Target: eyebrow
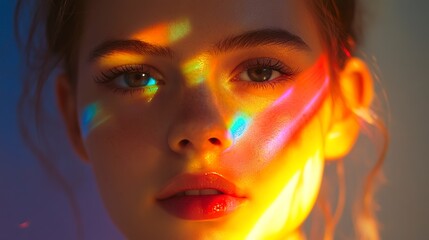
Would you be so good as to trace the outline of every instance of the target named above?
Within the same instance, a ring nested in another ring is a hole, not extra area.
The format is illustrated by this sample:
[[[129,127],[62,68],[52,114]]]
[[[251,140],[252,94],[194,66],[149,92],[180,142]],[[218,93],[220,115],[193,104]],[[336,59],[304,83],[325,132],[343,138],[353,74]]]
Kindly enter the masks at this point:
[[[274,45],[297,49],[307,51],[311,50],[309,46],[298,36],[287,31],[282,29],[261,29],[259,30],[249,31],[239,35],[235,36],[229,37],[221,41],[214,45],[213,51],[216,53],[222,52],[226,52],[232,50],[242,48],[249,48],[261,46]]]
[[[118,52],[130,53],[134,53],[142,55],[151,55],[156,56],[171,57],[173,56],[173,52],[170,48],[161,46],[154,45],[140,40],[131,39],[129,40],[111,40],[104,42],[95,48],[91,53],[89,57],[89,61],[94,61],[99,58],[103,58]]]
[[[215,54],[223,53],[229,51],[242,48],[248,48],[271,45],[276,46],[280,46],[307,51],[311,50],[309,46],[298,36],[291,33],[285,30],[279,29],[261,29],[259,30],[250,31],[234,36],[228,37],[216,43],[209,52]],[[136,39],[128,39],[126,40],[111,40],[104,42],[95,48],[90,54],[89,61],[95,61],[96,59],[106,57],[117,52],[134,53],[142,55],[148,55],[166,57],[172,58],[175,54],[171,48],[152,44]]]

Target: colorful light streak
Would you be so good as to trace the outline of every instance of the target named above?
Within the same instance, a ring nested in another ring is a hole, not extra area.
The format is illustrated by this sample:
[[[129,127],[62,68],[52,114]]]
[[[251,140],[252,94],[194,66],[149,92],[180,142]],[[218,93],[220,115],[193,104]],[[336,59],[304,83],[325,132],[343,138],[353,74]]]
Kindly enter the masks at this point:
[[[279,152],[279,151],[286,143],[291,136],[290,135],[294,132],[292,128],[294,126],[298,126],[301,118],[297,116],[303,116],[312,112],[317,107],[317,103],[321,102],[321,98],[323,97],[326,92],[327,87],[329,84],[329,77],[326,76],[322,86],[319,91],[315,94],[301,111],[297,113],[296,117],[290,120],[289,126],[292,127],[286,127],[282,128],[280,132],[271,140],[269,142],[264,149],[265,155],[269,158],[274,157],[271,155],[274,155]],[[290,95],[291,91],[289,91],[277,101],[273,105],[278,105],[283,104],[283,108],[286,112],[288,107],[285,100],[287,99],[288,95]]]
[[[185,77],[186,84],[191,87],[194,86],[201,84],[204,80],[208,78],[209,72],[209,64],[208,57],[204,54],[202,54],[190,60],[184,64],[182,65],[181,69],[182,73]]]
[[[161,23],[146,29],[143,31],[133,36],[133,37],[146,42],[157,45],[162,46],[166,46],[178,41],[182,39],[187,35],[188,35],[191,30],[191,25],[189,19],[184,19],[173,22],[165,23]]]
[[[233,119],[233,120],[230,125],[229,130],[233,138],[233,142],[236,142],[245,132],[248,128],[249,125],[251,121],[250,117],[243,113],[238,113]]]
[[[156,85],[150,85],[146,87],[145,88],[144,90],[143,90],[141,95],[142,97],[147,99],[146,101],[150,103],[158,91],[159,89],[160,88]],[[153,83],[156,84],[156,83],[157,82]],[[153,81],[155,81],[154,79]]]
[[[290,202],[287,201],[294,195],[294,192],[298,185],[299,180],[301,176],[301,171],[297,171],[288,183],[283,189],[280,193],[276,199],[271,205],[258,220],[258,221],[252,229],[252,230],[246,238],[246,240],[256,240],[261,239],[261,235],[262,236],[270,235],[266,233],[274,234],[280,232],[282,228],[283,228],[289,214],[290,206],[289,208]]]
[[[285,185],[277,197],[258,220],[246,238],[246,240],[255,240],[270,236],[278,238],[280,234],[291,234],[283,232],[286,225],[290,228],[294,229],[293,225],[297,227],[311,209],[305,206],[312,206],[316,200],[318,191],[315,189],[319,189],[321,182],[323,170],[323,157],[320,151],[316,151],[313,157],[309,158],[302,170],[297,171]]]
[[[189,20],[188,19],[184,19],[170,24],[168,32],[169,32],[169,41],[170,43],[175,42],[183,38],[189,33],[191,29],[191,25]]]
[[[99,103],[95,102],[95,103],[90,104],[83,109],[81,116],[81,127],[82,137],[86,139],[91,131],[96,128],[110,119],[110,116],[104,114],[101,107]]]
[[[327,59],[322,56],[314,66],[300,76],[303,79],[296,80],[297,84],[293,84],[285,93],[263,110],[250,116],[252,120],[240,140],[236,142],[224,153],[226,162],[230,162],[234,160],[234,166],[241,167],[232,171],[244,172],[252,170],[245,170],[244,166],[253,167],[241,159],[248,159],[249,154],[255,156],[255,158],[264,160],[254,164],[267,164],[278,155],[293,136],[299,129],[306,125],[308,121],[320,107],[324,98],[329,91],[329,78],[325,69]],[[256,146],[260,146],[261,141],[265,143],[261,148],[253,149]],[[253,137],[258,135],[258,138]]]

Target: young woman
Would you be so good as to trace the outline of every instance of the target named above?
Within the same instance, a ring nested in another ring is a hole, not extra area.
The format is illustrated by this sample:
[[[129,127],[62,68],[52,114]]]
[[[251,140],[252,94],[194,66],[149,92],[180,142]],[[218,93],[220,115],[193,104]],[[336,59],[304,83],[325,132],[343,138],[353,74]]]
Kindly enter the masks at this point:
[[[360,131],[360,120],[372,123],[370,108],[373,97],[373,83],[365,62],[353,56],[357,39],[355,25],[356,2],[352,0],[190,1],[159,0],[155,1],[121,0],[89,1],[37,1],[38,9],[33,27],[42,26],[46,35],[46,53],[36,78],[27,87],[41,89],[47,77],[56,66],[60,71],[56,86],[58,101],[73,146],[81,159],[92,166],[106,208],[115,224],[128,239],[305,239],[300,227],[311,211],[319,194],[325,162],[339,160],[350,152]],[[361,213],[369,214],[359,236],[363,239],[378,239],[374,225],[365,224],[373,220],[365,207]],[[326,231],[318,237],[328,239],[333,238],[333,223],[326,223]]]

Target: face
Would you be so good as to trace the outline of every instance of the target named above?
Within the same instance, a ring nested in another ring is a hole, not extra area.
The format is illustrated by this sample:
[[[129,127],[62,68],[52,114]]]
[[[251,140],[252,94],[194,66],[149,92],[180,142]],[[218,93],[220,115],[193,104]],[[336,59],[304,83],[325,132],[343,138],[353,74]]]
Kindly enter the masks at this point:
[[[94,0],[87,4],[84,28],[80,43],[77,84],[75,99],[80,131],[75,137],[80,139],[85,158],[93,167],[104,203],[114,222],[129,239],[248,239],[284,238],[294,232],[310,212],[318,192],[324,164],[324,145],[332,116],[329,67],[317,25],[309,8],[303,1],[293,0],[250,1],[246,0],[226,1],[182,1]]]

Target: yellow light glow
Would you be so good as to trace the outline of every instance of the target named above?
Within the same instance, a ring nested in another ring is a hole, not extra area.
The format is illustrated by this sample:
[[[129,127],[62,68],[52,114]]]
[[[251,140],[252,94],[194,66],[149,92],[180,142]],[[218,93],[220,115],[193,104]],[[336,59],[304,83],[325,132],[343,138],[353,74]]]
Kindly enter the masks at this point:
[[[311,210],[311,208],[316,200],[317,195],[320,185],[323,171],[319,170],[323,167],[323,159],[321,151],[317,151],[307,162],[303,169],[296,172],[274,201],[258,220],[252,230],[246,238],[247,240],[261,239],[261,236],[271,236],[277,240],[278,234],[284,234],[285,225],[289,227],[286,229],[294,229],[299,226]],[[286,234],[293,234],[290,236],[298,236],[291,233]]]
[[[133,37],[146,42],[157,45],[161,46],[165,46],[169,44],[169,27],[168,23],[161,23],[159,24],[158,24],[148,28],[141,32],[133,36]]]
[[[166,46],[180,40],[185,37],[189,33],[191,29],[191,25],[189,19],[184,19],[173,22],[161,23],[148,28],[143,31],[132,36],[132,37],[155,45],[162,46]]]
[[[202,54],[198,56],[194,58],[193,58],[181,66],[182,73],[185,77],[185,79],[187,86],[195,86],[202,83],[206,78],[207,80],[209,73],[209,59],[207,55],[206,54]]]
[[[105,69],[113,68],[117,66],[127,65],[132,64],[140,64],[145,60],[144,56],[136,54],[121,52],[115,52],[106,56],[105,56],[99,60],[99,66],[102,68],[107,68]]]
[[[272,204],[265,212],[258,221],[255,226],[250,233],[246,238],[248,240],[258,240],[262,236],[267,235],[267,233],[275,233],[280,232],[284,225],[286,221],[289,214],[289,207],[284,207],[284,205],[288,205],[287,200],[293,195],[298,183],[299,179],[301,175],[301,171],[298,171],[292,178],[287,185],[282,191],[277,198]]]
[[[151,102],[157,92],[159,88],[158,86],[154,85],[153,86],[149,86],[144,89],[144,91],[142,91],[142,97],[147,99],[147,102]]]
[[[191,27],[190,22],[188,19],[183,19],[185,20],[178,21],[174,23],[172,23],[169,29],[169,39],[170,43],[175,42],[181,39],[187,35],[190,31]]]

